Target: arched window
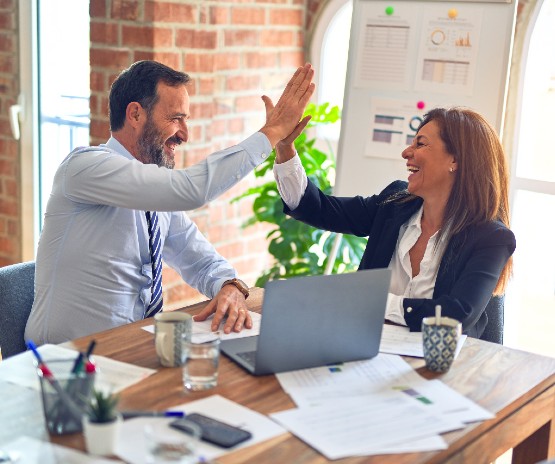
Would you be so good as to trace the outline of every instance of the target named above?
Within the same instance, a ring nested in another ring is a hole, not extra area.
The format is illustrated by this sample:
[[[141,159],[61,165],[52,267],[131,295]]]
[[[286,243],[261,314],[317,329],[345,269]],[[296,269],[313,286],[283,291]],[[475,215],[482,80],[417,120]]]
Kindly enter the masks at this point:
[[[317,19],[310,46],[310,58],[316,70],[317,96],[317,103],[329,102],[332,107],[336,105],[342,108],[346,74],[352,11],[352,0],[331,0],[325,7]],[[318,136],[335,142],[339,140],[340,123],[319,128]]]

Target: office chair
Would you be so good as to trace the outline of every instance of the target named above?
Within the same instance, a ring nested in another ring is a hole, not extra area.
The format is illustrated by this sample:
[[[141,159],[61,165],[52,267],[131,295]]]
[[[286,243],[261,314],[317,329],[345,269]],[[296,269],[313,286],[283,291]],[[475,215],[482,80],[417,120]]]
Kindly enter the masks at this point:
[[[488,322],[482,335],[480,338],[482,340],[500,344],[503,344],[504,316],[504,295],[499,296],[492,296],[486,307],[485,311],[488,318]]]
[[[35,262],[31,261],[11,265],[0,268],[0,344],[3,358],[7,358],[26,350],[24,335],[25,328],[32,306],[34,298]]]

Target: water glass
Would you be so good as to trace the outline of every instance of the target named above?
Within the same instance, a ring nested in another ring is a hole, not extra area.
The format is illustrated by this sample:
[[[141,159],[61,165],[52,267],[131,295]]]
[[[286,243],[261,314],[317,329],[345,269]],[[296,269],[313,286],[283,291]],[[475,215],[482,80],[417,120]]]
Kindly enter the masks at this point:
[[[187,424],[189,430],[188,432],[177,430],[168,425],[173,419],[161,419],[152,419],[144,428],[147,452],[147,457],[146,462],[149,464],[197,464],[197,450],[201,435],[201,430],[198,425],[186,420],[180,421]]]
[[[200,391],[212,388],[217,385],[220,338],[218,332],[211,334],[211,338],[200,343],[194,340],[187,340],[183,341],[185,361],[183,367],[183,383],[185,388],[190,391]]]

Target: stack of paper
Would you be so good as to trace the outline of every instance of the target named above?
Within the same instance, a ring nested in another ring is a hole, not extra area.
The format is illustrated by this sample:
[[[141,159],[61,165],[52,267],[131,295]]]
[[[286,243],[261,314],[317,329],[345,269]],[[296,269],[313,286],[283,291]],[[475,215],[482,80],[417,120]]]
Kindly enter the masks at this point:
[[[297,404],[297,409],[271,414],[272,418],[331,460],[350,456],[425,451],[446,448],[446,444],[439,434],[461,428],[467,423],[492,418],[492,414],[437,380],[428,381],[419,376],[399,355],[380,354],[374,359],[277,374],[281,385]]]

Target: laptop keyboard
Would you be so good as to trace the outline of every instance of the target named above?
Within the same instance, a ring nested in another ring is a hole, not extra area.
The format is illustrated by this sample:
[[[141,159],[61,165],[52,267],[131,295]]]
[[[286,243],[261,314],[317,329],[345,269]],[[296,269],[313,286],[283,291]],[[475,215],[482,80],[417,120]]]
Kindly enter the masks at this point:
[[[247,352],[241,352],[237,353],[237,357],[238,356],[244,360],[253,367],[255,364],[255,357],[256,351],[249,351]]]

